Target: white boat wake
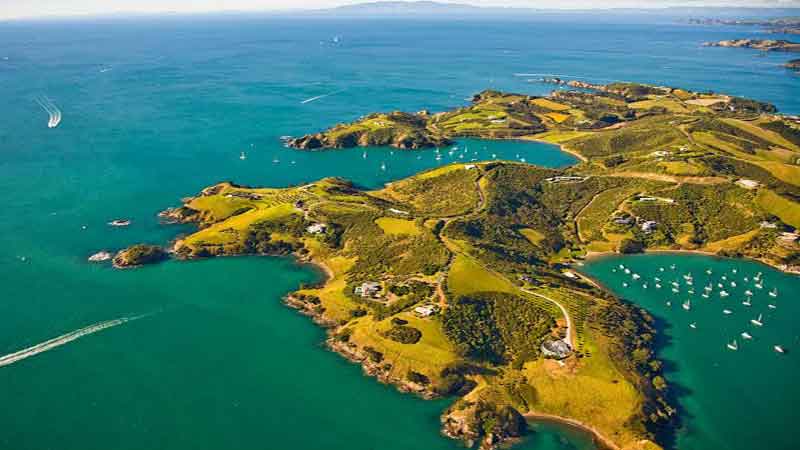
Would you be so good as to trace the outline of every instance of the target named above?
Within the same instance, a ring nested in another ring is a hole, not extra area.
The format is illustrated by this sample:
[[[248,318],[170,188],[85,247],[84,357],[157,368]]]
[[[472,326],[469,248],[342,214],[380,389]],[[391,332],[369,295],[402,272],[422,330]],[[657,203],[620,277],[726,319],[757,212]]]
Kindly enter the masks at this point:
[[[342,92],[346,89],[342,89],[330,93],[317,96],[306,99],[300,102],[301,104],[305,104],[313,102],[317,100],[319,100]]]
[[[600,81],[607,81],[612,82],[616,80],[601,78],[597,78],[592,76],[572,75],[561,74],[543,73],[514,73],[513,76],[518,77],[558,77],[563,78],[586,79],[590,79]]]
[[[48,113],[49,117],[48,124],[48,128],[54,128],[58,126],[62,118],[62,114],[60,110],[50,99],[45,96],[41,96],[36,98],[36,102]]]
[[[136,316],[120,318],[96,323],[88,326],[62,335],[16,352],[0,357],[0,367],[9,365],[22,360],[50,350],[57,347],[61,346],[85,336],[132,321],[151,315],[153,313]]]

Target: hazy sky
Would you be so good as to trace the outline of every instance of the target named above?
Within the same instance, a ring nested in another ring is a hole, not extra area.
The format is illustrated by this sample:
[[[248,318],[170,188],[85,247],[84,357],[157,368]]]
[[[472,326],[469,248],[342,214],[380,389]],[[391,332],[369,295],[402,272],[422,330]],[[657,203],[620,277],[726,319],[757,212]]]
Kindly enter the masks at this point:
[[[0,19],[27,17],[102,14],[126,12],[192,12],[238,10],[248,11],[330,7],[363,2],[358,0],[0,0]],[[480,6],[504,6],[546,8],[636,7],[687,6],[767,6],[800,7],[800,0],[606,0],[602,1],[582,0],[573,0],[566,2],[553,2],[549,0],[439,0],[450,3],[467,3]]]

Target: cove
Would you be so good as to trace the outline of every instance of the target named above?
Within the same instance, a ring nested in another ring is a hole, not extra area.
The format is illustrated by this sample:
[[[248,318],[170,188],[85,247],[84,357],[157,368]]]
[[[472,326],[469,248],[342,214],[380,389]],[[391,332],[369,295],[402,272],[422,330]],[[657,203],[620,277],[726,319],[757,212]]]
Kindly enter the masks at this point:
[[[691,254],[668,253],[627,256],[604,256],[587,262],[582,271],[604,285],[617,295],[646,309],[658,320],[663,344],[659,356],[665,363],[667,381],[681,408],[682,423],[672,447],[682,449],[723,449],[742,450],[755,448],[796,449],[796,439],[790,431],[797,417],[793,406],[787,399],[800,398],[800,388],[795,381],[800,374],[800,333],[795,321],[800,311],[796,293],[800,287],[800,277],[783,273],[756,262]],[[780,345],[788,350],[787,354],[775,353],[773,345]],[[738,351],[729,350],[725,345],[737,339]],[[752,291],[751,306],[742,305],[747,298],[746,291]],[[761,327],[753,325],[750,320],[763,316]],[[762,288],[758,289],[752,279],[760,274]],[[661,278],[661,289],[655,288],[655,277]],[[777,297],[770,296],[768,292],[777,288]],[[678,293],[672,292],[673,282],[678,284]],[[748,333],[753,339],[744,339],[741,333]],[[692,286],[688,285],[685,276],[691,276]],[[631,278],[634,273],[642,277],[638,281]],[[689,310],[681,307],[689,299]],[[722,289],[729,294],[720,296]],[[631,271],[630,275],[620,265]]]

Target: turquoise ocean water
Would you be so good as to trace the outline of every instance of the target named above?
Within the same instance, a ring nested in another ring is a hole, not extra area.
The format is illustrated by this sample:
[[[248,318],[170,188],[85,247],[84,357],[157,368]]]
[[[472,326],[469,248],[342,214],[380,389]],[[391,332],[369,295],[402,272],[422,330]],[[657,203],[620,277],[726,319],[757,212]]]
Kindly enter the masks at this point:
[[[154,214],[209,185],[222,180],[277,187],[340,175],[369,188],[452,160],[436,161],[432,151],[413,153],[376,149],[306,153],[282,148],[279,137],[313,131],[378,110],[440,110],[461,105],[473,94],[489,87],[541,95],[553,87],[527,81],[543,74],[574,76],[592,81],[627,80],[717,90],[773,102],[785,111],[799,113],[798,78],[777,67],[786,56],[755,57],[751,52],[700,48],[699,42],[739,36],[737,30],[606,19],[603,23],[559,20],[500,22],[379,22],[195,16],[190,18],[0,23],[0,245],[0,354],[9,353],[95,322],[145,313],[152,315],[82,339],[0,369],[0,449],[267,448],[317,449],[458,448],[438,435],[438,415],[447,402],[424,402],[360,377],[360,369],[321,348],[322,331],[280,303],[281,296],[319,275],[282,258],[235,258],[183,263],[172,262],[131,272],[87,264],[86,257],[99,249],[116,249],[137,242],[165,243],[187,229],[159,225]],[[754,385],[759,372],[748,372],[727,385],[712,371],[685,372],[685,354],[667,346],[664,357],[676,361],[674,376],[691,394],[680,397],[688,413],[724,425],[713,432],[688,424],[685,433],[692,448],[742,448],[775,417],[741,412],[749,424],[729,431],[732,398],[717,396],[713,412],[696,392],[713,382],[716,388]],[[464,141],[464,159],[518,159],[549,166],[563,166],[575,161],[551,146],[536,143]],[[584,436],[545,425],[522,448],[551,449],[591,448]],[[46,113],[34,100],[45,95],[64,112],[62,123],[48,130]],[[131,227],[113,230],[104,223],[119,216],[133,219]],[[773,397],[752,395],[752,402],[767,412]],[[781,375],[798,375],[791,352]]]

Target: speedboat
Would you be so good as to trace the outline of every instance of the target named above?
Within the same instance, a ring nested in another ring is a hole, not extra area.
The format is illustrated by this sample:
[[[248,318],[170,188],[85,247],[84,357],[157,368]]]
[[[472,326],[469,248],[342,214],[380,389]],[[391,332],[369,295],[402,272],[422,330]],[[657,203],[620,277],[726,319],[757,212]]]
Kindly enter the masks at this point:
[[[783,347],[779,345],[775,345],[773,348],[778,353],[784,354],[786,352],[784,348]]]
[[[723,312],[726,315],[728,315],[732,314],[732,311],[728,309],[724,309]]]
[[[131,220],[127,219],[116,219],[108,223],[109,226],[118,227],[123,227],[128,226],[131,224]]]
[[[768,307],[771,309],[776,309],[776,305],[772,304],[768,304]]]

